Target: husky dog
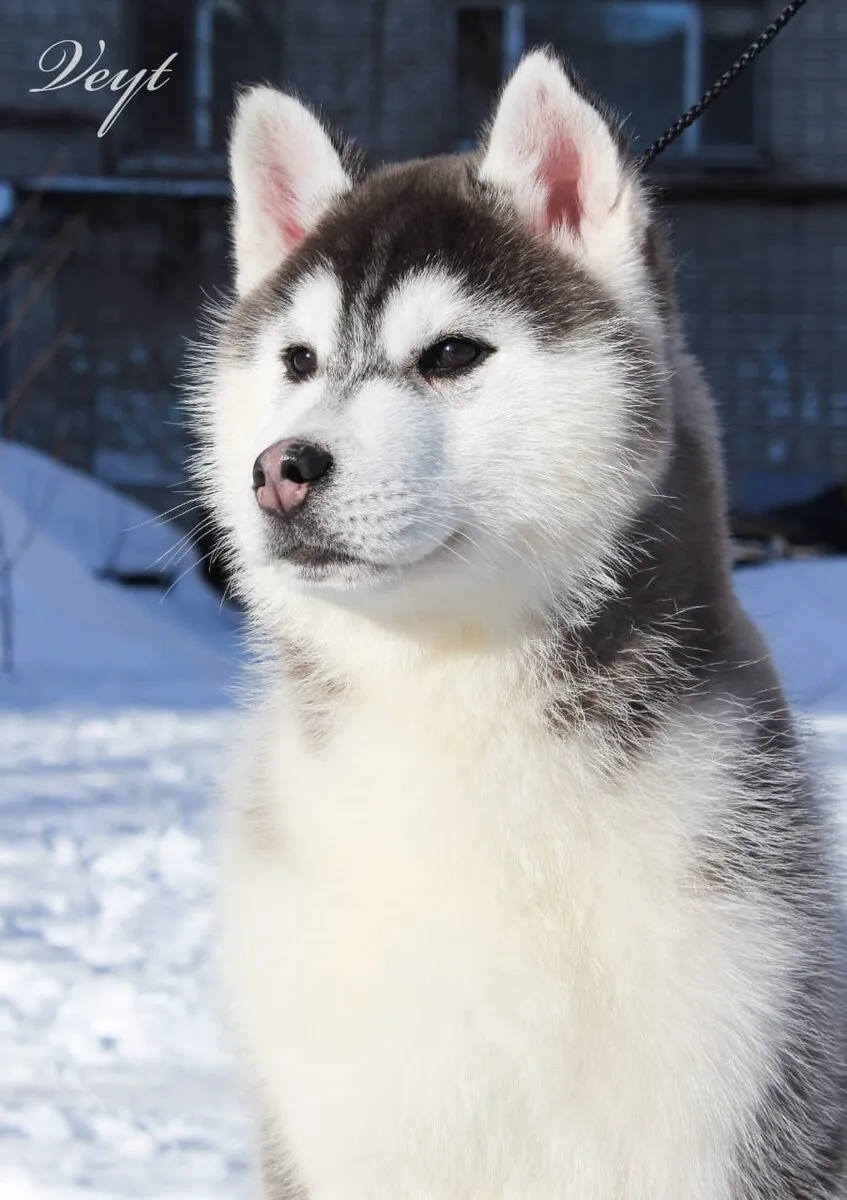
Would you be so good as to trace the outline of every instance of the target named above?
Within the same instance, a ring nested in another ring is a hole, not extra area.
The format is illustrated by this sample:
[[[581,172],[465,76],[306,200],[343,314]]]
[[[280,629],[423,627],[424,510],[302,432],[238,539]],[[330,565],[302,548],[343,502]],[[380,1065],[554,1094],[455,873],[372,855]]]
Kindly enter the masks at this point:
[[[237,577],[262,654],[249,686],[247,728],[231,786],[221,911],[226,979],[264,1130],[265,1196],[283,1200],[826,1200],[841,1195],[847,1121],[840,897],[829,812],[811,777],[766,648],[733,594],[713,405],[679,332],[671,276],[644,184],[617,131],[550,53],[532,53],[515,70],[479,152],[363,170],[298,100],[264,87],[240,99],[231,147],[237,296],[214,340],[193,411],[202,442],[195,469],[230,539]]]

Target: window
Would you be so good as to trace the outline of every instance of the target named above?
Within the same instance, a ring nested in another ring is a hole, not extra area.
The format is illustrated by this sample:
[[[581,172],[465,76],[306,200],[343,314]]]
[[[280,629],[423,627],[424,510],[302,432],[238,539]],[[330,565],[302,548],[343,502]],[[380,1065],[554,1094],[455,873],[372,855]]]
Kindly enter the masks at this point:
[[[138,162],[168,166],[173,157],[222,158],[235,86],[277,78],[279,63],[279,32],[266,17],[258,0],[135,0],[130,30],[134,58],[141,67],[154,68],[176,51],[167,85],[131,105],[116,126],[122,136],[122,152]]]
[[[470,148],[474,146],[481,129],[490,115],[503,80],[511,71],[525,47],[524,4],[508,4],[494,7],[471,7],[457,9],[458,88],[458,123],[457,138],[460,148]]]
[[[134,52],[126,64],[132,73],[138,69],[154,69],[175,52],[177,57],[171,65],[171,74],[166,85],[158,90],[134,99],[114,127],[124,151],[131,153],[185,149],[190,145],[191,121],[192,4],[190,0],[143,0],[133,5],[129,40]]]
[[[198,0],[197,29],[203,7],[212,9],[210,60],[210,93],[209,148],[219,152],[224,151],[228,134],[228,123],[233,113],[235,89],[240,86],[278,80],[280,73],[281,34],[264,13],[258,3],[241,0]],[[196,149],[203,149],[200,124],[195,106],[194,132]]]
[[[530,3],[458,11],[460,140],[467,140],[483,119],[477,115],[485,97],[488,111],[498,88],[490,82],[495,65],[499,60],[502,77],[521,53],[534,45],[552,44],[567,58],[592,90],[627,118],[628,131],[644,148],[665,130],[726,69],[759,32],[762,16],[758,5],[696,0],[562,0],[558,3]],[[719,159],[750,158],[755,150],[755,70],[744,71],[728,92],[667,151],[668,158],[712,157]]]

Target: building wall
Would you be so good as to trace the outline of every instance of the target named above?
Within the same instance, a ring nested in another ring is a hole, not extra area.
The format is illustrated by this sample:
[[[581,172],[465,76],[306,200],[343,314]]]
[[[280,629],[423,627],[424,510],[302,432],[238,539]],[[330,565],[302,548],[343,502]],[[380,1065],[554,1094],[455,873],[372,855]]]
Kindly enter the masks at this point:
[[[713,182],[710,194],[693,194],[669,207],[678,255],[681,302],[692,344],[701,357],[720,404],[734,502],[749,509],[800,498],[847,475],[847,94],[843,82],[843,65],[847,57],[847,7],[842,0],[817,0],[805,6],[756,64],[764,162],[758,174],[744,181]],[[771,0],[765,8],[771,17],[782,9],[784,0]]]
[[[836,201],[825,195],[799,193],[795,201],[740,196],[681,202],[668,207],[678,259],[680,301],[691,346],[701,358],[720,405],[728,467],[736,505],[749,509],[804,497],[847,475],[847,195]]]
[[[457,84],[455,64],[456,11],[474,0],[289,0],[261,0],[268,36],[280,38],[280,83],[292,83],[307,98],[324,107],[329,118],[381,157],[401,158],[448,149],[452,143]],[[50,79],[38,70],[38,58],[54,41],[74,37],[83,44],[85,65],[96,57],[98,38],[107,42],[100,66],[133,70],[159,65],[141,60],[131,39],[130,0],[32,0],[6,0],[3,16],[4,34],[0,48],[0,149],[5,177],[42,173],[61,146],[74,168],[94,172],[107,166],[120,144],[117,134],[93,142],[91,137],[113,101],[113,92],[87,91],[80,85],[35,95],[28,90]],[[756,65],[762,140],[779,165],[814,178],[847,178],[847,92],[842,83],[847,42],[847,7],[842,0],[813,0]],[[555,34],[555,5],[537,0],[527,7],[547,12],[546,22]],[[784,0],[767,0],[762,19],[781,10]],[[174,69],[190,73],[192,63],[182,60]],[[132,104],[154,103],[154,98],[141,96]],[[253,77],[250,63],[244,63],[244,79]],[[187,0],[174,0],[174,5],[190,10]],[[721,103],[732,103],[731,92]]]
[[[170,489],[182,480],[187,441],[180,409],[180,380],[184,378],[187,345],[197,337],[202,298],[228,285],[226,209],[222,198],[78,196],[54,195],[43,197],[29,234],[16,245],[12,269],[18,273],[17,299],[21,299],[40,276],[50,276],[48,261],[37,260],[35,270],[29,270],[29,256],[37,245],[57,245],[71,230],[74,250],[40,294],[38,302],[23,309],[14,341],[13,377],[19,380],[51,343],[55,352],[45,360],[25,392],[7,412],[4,431],[165,509],[178,502]]]
[[[49,82],[50,76],[39,71],[38,63],[43,52],[60,39],[76,39],[83,43],[85,50],[81,63],[88,66],[97,56],[99,38],[108,44],[100,65],[119,67],[129,65],[110,58],[125,48],[122,41],[123,0],[75,0],[72,7],[64,0],[5,0],[3,7],[3,37],[0,51],[0,107],[15,108],[27,113],[73,111],[94,116],[100,111],[102,97],[81,87],[73,87],[45,93],[30,93],[29,88]]]
[[[98,39],[104,39],[107,49],[100,63],[115,70],[128,64],[121,60],[126,49],[122,35],[123,0],[75,0],[71,19],[67,0],[6,0],[3,6],[3,35],[0,41],[0,168],[3,177],[12,179],[61,171],[96,173],[102,169],[108,150],[95,135],[103,115],[112,106],[104,100],[110,93],[88,91],[80,84],[47,92],[33,93],[29,89],[46,85],[53,76],[38,69],[42,53],[60,39],[77,39],[85,47],[81,63],[88,67],[98,55]],[[54,51],[47,60],[58,63],[60,51]]]
[[[808,3],[766,52],[761,61],[762,114],[767,144],[777,164],[787,172],[818,180],[847,180],[847,89],[844,85],[847,56],[847,4],[842,0],[814,0]],[[770,0],[766,8],[773,16],[784,7],[784,0]]]
[[[366,0],[348,5],[335,0],[289,0],[282,10],[283,82],[293,84],[306,99],[321,106],[330,122],[379,157],[394,160],[436,153],[449,146],[451,138],[451,104],[455,88],[453,32],[449,6],[439,0]]]

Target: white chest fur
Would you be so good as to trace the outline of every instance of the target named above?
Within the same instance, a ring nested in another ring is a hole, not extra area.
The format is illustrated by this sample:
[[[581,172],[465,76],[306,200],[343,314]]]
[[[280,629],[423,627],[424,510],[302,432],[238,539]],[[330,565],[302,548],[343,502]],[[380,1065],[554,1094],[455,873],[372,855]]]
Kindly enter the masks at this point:
[[[274,830],[260,839],[236,828],[223,895],[226,967],[240,1032],[312,1200],[728,1200],[733,1134],[750,1114],[768,1066],[762,1049],[787,961],[771,945],[768,914],[749,898],[720,896],[698,875],[697,842],[724,801],[723,751],[699,728],[661,736],[625,783],[598,785],[588,738],[558,742],[512,702],[498,710],[496,695],[420,685],[348,707],[324,750],[310,749],[293,719],[264,738],[263,761],[248,764],[252,803],[266,808]]]

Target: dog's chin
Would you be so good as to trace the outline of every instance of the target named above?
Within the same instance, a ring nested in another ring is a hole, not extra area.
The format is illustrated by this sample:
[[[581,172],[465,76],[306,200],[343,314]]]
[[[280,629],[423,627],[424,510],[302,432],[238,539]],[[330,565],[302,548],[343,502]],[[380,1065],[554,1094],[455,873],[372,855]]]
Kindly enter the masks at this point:
[[[394,568],[339,549],[301,545],[275,557],[284,564],[301,586],[323,590],[354,591],[377,586],[393,573]]]
[[[273,548],[272,561],[279,563],[303,588],[345,592],[384,591],[396,586],[408,587],[412,583],[423,582],[453,562],[457,562],[458,547],[463,538],[455,532],[415,557],[399,553],[390,563],[369,558],[340,546],[321,546],[302,543],[287,547]]]

